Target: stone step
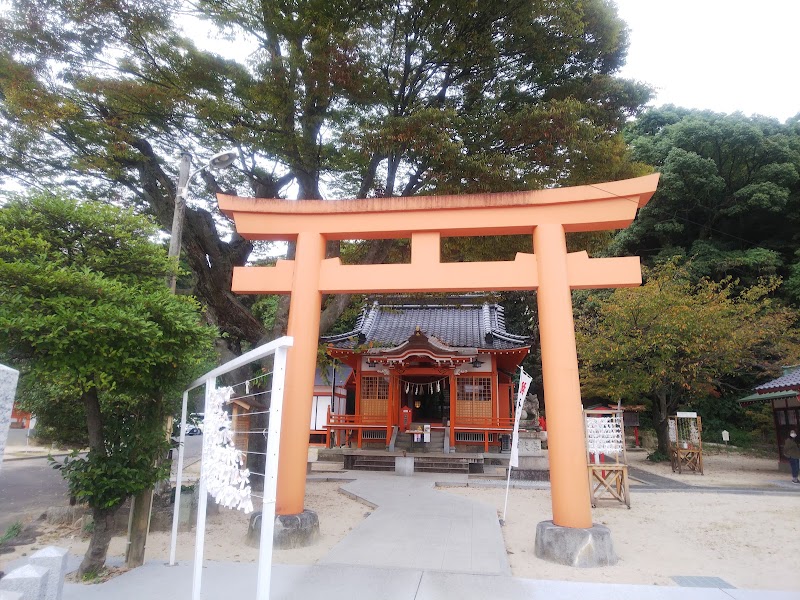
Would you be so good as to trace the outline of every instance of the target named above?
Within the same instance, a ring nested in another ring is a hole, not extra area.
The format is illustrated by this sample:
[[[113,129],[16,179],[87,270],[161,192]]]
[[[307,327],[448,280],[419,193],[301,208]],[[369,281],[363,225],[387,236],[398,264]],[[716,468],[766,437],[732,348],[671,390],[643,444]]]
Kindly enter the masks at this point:
[[[444,466],[446,467],[451,466],[459,468],[465,467],[469,468],[469,463],[466,463],[458,461],[436,460],[431,460],[425,461],[415,460],[415,465],[420,466]]]
[[[451,473],[467,474],[474,469],[469,458],[459,457],[448,458],[443,456],[420,456],[415,453],[413,456],[415,465],[414,470],[420,472],[428,472]],[[395,455],[387,456],[358,456],[354,457],[350,468],[354,470],[389,471],[395,471]]]
[[[395,470],[394,464],[390,466],[382,465],[371,465],[367,466],[363,465],[354,465],[351,470],[379,471],[391,472]]]
[[[453,463],[448,463],[444,462],[440,463],[435,463],[415,463],[415,470],[430,470],[441,469],[450,471],[469,472],[469,464]]]
[[[356,467],[364,467],[373,465],[378,467],[382,466],[386,466],[394,468],[394,456],[389,456],[387,457],[361,458],[357,458],[353,466]]]
[[[469,474],[469,470],[468,467],[461,468],[449,467],[426,467],[415,465],[415,471],[418,472],[443,473],[448,473]]]

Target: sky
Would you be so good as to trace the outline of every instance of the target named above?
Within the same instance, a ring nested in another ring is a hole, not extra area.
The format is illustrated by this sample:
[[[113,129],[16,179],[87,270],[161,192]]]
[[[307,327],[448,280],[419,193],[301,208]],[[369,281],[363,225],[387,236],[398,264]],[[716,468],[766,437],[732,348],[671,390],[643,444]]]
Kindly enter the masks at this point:
[[[630,43],[627,62],[621,73],[624,77],[646,82],[656,88],[657,97],[651,104],[658,106],[670,103],[689,108],[708,109],[723,113],[741,112],[748,116],[758,114],[774,117],[782,121],[800,112],[800,0],[616,0],[620,17],[626,22],[630,31]]]

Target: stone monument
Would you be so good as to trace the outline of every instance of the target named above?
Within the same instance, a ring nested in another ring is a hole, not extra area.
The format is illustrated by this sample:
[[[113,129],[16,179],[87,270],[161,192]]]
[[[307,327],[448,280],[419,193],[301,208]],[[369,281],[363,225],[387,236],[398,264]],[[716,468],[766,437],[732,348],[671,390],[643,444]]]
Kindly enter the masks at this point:
[[[511,480],[549,481],[549,464],[548,451],[544,449],[542,443],[546,435],[541,429],[539,422],[539,402],[537,394],[528,394],[524,401],[521,415],[519,436],[518,440],[519,466],[511,470]]]
[[[0,365],[0,468],[2,468],[2,462],[9,430],[11,419],[12,408],[15,396],[19,372],[3,365]]]

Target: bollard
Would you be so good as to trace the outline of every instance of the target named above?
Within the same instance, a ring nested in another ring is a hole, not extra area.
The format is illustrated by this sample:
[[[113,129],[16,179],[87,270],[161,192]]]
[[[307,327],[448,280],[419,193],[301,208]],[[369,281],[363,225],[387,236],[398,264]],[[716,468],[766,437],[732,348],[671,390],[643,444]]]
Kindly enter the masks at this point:
[[[2,468],[3,457],[10,425],[12,409],[16,390],[19,373],[18,371],[0,364],[0,468]]]
[[[0,590],[10,592],[16,592],[20,594],[22,600],[42,600],[45,596],[47,590],[48,576],[49,573],[47,568],[28,564],[13,570],[0,581]]]
[[[68,552],[66,549],[52,546],[48,546],[34,553],[30,558],[29,563],[38,566],[48,569],[48,577],[46,593],[40,600],[61,600],[62,597],[65,575],[66,577]]]

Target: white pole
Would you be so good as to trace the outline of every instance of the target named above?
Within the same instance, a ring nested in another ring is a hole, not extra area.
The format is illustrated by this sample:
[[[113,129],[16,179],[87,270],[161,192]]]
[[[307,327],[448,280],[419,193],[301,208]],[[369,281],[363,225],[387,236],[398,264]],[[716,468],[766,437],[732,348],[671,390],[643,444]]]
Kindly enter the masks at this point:
[[[502,520],[501,525],[505,524],[507,508],[509,492],[510,482],[510,476],[512,467],[509,465],[508,469],[507,480],[507,485],[506,490],[504,507],[503,516]]]
[[[267,454],[265,464],[265,478],[261,520],[261,528],[259,549],[258,574],[256,600],[269,600],[271,577],[278,466],[283,400],[285,381],[285,370],[287,347],[276,348],[273,366],[273,376],[269,415],[269,431],[267,443]]]
[[[180,502],[184,461],[186,425],[188,398],[188,390],[183,392],[182,400],[181,419],[179,438],[178,456],[174,506],[170,551],[169,565],[173,567],[176,563],[176,548],[179,522]]]
[[[204,542],[206,522],[207,496],[208,496],[205,478],[205,471],[206,467],[203,455],[201,461],[201,467],[198,494],[199,492],[196,532],[195,554],[193,568],[192,600],[201,600],[201,586],[204,550]],[[210,397],[215,392],[215,376],[206,380],[204,414],[209,414]],[[212,436],[203,434],[203,454],[205,454],[206,447]]]

